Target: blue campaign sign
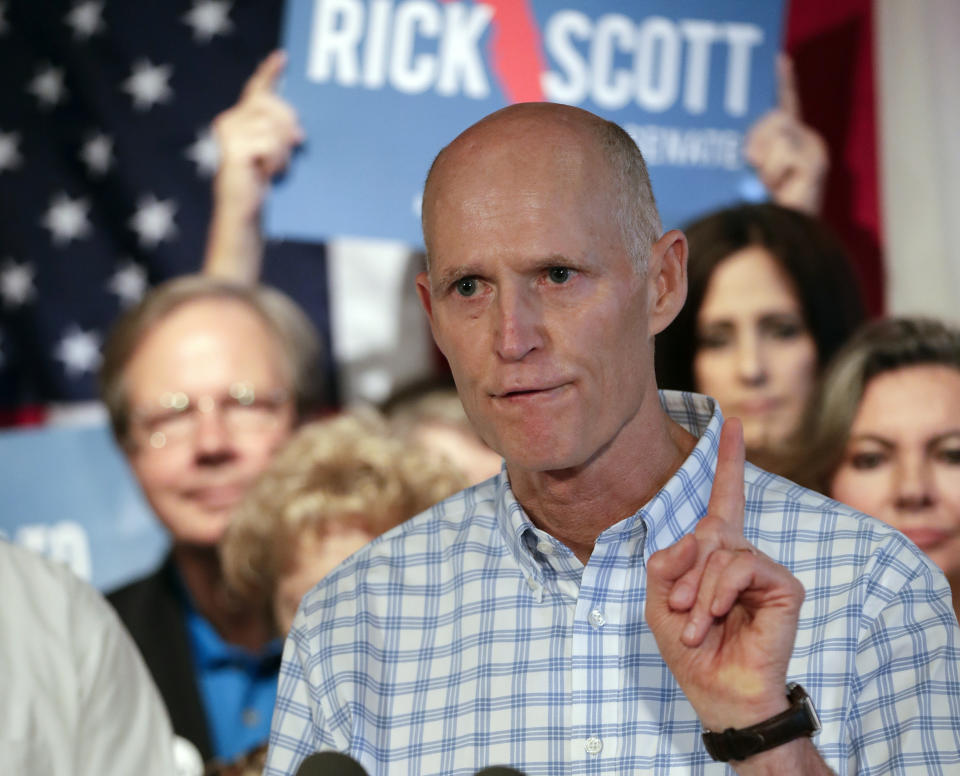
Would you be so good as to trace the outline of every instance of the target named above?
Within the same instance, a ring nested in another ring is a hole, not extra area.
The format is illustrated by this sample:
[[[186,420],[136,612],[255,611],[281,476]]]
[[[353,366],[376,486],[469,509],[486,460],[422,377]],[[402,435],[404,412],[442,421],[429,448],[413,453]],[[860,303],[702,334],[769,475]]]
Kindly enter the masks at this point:
[[[160,564],[169,544],[168,537],[146,503],[135,480],[105,425],[86,427],[58,427],[0,432],[0,464],[3,498],[0,502],[0,536],[61,562],[105,592],[150,571]]]
[[[775,57],[780,45],[783,10],[782,0],[610,0],[591,2],[552,0],[487,0],[483,3],[424,0],[289,0],[284,25],[284,45],[290,58],[281,93],[294,104],[309,138],[268,202],[265,229],[271,237],[317,241],[336,235],[387,238],[420,245],[419,210],[423,181],[434,155],[458,133],[483,116],[512,102],[546,100],[579,106],[619,123],[633,136],[646,156],[665,227],[677,226],[700,213],[737,200],[762,198],[764,191],[742,158],[742,142],[750,123],[775,104]]]

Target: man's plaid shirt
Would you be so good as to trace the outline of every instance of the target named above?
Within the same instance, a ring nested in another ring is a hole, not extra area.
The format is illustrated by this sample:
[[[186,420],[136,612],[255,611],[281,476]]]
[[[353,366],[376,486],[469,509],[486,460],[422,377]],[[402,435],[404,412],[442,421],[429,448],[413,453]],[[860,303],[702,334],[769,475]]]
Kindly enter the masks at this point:
[[[306,596],[286,644],[265,776],[292,775],[304,757],[319,749],[347,751],[373,775],[472,774],[489,764],[511,765],[529,776],[581,774],[675,774],[724,773],[726,766],[712,762],[702,746],[700,722],[664,663],[644,618],[647,559],[691,530],[707,510],[722,418],[712,399],[663,391],[660,398],[672,417],[700,438],[691,456],[651,501],[601,534],[586,567],[560,542],[535,527],[512,495],[506,472],[444,501],[361,550]],[[745,538],[798,576],[807,591],[787,679],[802,683],[812,698],[824,725],[814,744],[837,774],[960,774],[960,635],[944,575],[918,550],[890,527],[748,464],[746,472]]]

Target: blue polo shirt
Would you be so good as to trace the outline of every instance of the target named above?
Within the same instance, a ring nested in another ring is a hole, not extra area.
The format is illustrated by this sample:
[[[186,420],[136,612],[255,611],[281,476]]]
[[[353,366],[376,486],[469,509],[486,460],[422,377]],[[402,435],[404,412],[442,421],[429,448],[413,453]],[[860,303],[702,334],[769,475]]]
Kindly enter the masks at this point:
[[[282,639],[273,640],[257,653],[224,641],[212,625],[195,610],[189,596],[185,595],[185,616],[198,687],[206,714],[214,757],[229,761],[266,742],[268,737],[277,687],[277,677],[282,655]]]

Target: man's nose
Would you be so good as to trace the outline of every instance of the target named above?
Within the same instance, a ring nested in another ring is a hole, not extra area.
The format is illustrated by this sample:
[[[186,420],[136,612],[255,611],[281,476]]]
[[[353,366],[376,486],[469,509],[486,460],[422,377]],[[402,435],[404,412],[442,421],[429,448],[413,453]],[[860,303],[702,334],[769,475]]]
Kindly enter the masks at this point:
[[[755,332],[744,332],[738,336],[736,346],[736,365],[738,378],[744,383],[750,385],[762,385],[767,379],[766,361],[763,345]]]
[[[498,356],[506,361],[520,361],[532,351],[542,347],[544,340],[542,314],[538,302],[520,289],[501,289],[498,293],[495,309],[495,345]]]
[[[206,459],[222,457],[231,454],[233,439],[222,408],[208,397],[201,397],[198,404],[198,410],[195,414],[196,423],[194,444],[197,456]]]

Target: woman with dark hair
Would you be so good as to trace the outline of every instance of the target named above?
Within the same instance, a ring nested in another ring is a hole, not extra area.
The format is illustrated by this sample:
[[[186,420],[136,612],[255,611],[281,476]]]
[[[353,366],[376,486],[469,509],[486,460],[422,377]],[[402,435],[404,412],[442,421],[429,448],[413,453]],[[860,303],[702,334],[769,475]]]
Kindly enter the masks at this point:
[[[749,456],[756,462],[769,463],[796,428],[821,367],[866,317],[856,280],[843,248],[816,218],[775,204],[744,204],[712,213],[686,228],[689,243],[688,298],[677,319],[656,338],[656,363],[659,387],[701,392],[716,398],[727,415],[741,417]]]
[[[960,615],[960,330],[935,320],[919,318],[896,318],[872,322],[859,331],[828,365],[802,423],[806,438],[790,473],[793,479],[893,525],[916,543],[945,572],[953,592],[954,609]]]

